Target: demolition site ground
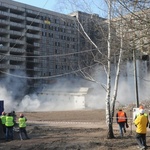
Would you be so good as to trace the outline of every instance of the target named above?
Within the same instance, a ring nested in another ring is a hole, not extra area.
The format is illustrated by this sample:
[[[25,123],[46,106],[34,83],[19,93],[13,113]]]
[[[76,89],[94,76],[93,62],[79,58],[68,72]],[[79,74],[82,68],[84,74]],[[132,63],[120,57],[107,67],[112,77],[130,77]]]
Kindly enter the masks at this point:
[[[0,150],[137,150],[137,144],[135,138],[135,128],[132,123],[131,114],[131,110],[126,110],[129,118],[129,128],[127,128],[127,132],[125,134],[121,139],[119,132],[117,123],[114,120],[113,126],[115,138],[113,139],[107,139],[107,129],[105,119],[105,110],[81,110],[79,111],[60,111],[54,112],[56,111],[46,112],[24,112],[24,115],[28,118],[27,125],[27,131],[30,138],[29,140],[25,140],[21,141],[18,134],[18,129],[16,126],[14,129],[14,140],[6,142],[3,135],[1,135],[0,146]],[[147,140],[148,149],[150,149],[150,130],[148,127]],[[19,113],[16,115],[19,116]]]

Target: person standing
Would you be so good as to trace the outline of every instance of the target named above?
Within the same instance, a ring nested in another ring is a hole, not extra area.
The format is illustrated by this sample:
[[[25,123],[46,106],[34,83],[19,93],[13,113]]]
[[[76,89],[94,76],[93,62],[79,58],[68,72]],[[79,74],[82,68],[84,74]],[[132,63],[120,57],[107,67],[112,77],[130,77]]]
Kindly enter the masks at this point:
[[[149,121],[148,114],[146,113],[143,105],[140,105],[139,108],[139,110],[134,119],[135,120],[139,115],[140,117],[140,110],[144,110],[144,114],[143,114],[146,118],[147,116],[148,124],[147,126],[149,126]],[[146,135],[145,138],[145,142],[143,143],[146,143]],[[144,146],[147,147],[147,145]]]
[[[23,132],[26,138],[26,139],[30,139],[29,138],[26,131],[26,120],[27,122],[26,116],[25,118],[23,114],[20,114],[20,118],[18,119],[19,125],[19,135],[21,140],[23,140],[23,135],[22,134]]]
[[[14,119],[14,125],[17,125],[16,120],[16,116],[17,118],[16,113],[15,111],[12,111],[11,114]]]
[[[146,146],[146,134],[149,121],[148,120],[147,116],[144,115],[144,109],[140,109],[139,111],[140,115],[138,115],[134,121],[135,126],[137,127],[136,130],[136,139],[138,144],[141,149],[141,150],[145,150]]]
[[[123,108],[119,108],[119,110],[116,115],[116,120],[119,126],[120,134],[122,138],[124,134],[125,132],[126,134],[126,127],[128,127],[127,121],[127,117],[126,113],[121,109]],[[123,133],[123,131],[124,131],[124,132]]]
[[[14,120],[12,115],[11,117],[11,113],[8,113],[6,117],[6,123],[5,121],[6,131],[6,141],[10,140],[9,139],[13,140],[13,132]]]
[[[6,119],[6,114],[7,113],[3,112],[2,111],[1,120],[3,131],[3,133],[6,134],[6,129],[5,125]]]
[[[142,105],[139,106],[139,112],[142,108],[144,110],[144,108],[144,106]],[[137,113],[134,119],[138,118],[137,117],[138,115],[139,117],[140,113]],[[144,114],[148,119],[148,115],[149,114],[145,113],[145,110],[144,113]]]

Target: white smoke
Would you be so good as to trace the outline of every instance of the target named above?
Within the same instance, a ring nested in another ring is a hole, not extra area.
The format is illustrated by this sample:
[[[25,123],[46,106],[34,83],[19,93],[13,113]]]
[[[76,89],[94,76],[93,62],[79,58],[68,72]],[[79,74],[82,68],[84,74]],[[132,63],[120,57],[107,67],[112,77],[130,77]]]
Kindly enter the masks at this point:
[[[1,88],[0,86],[0,91],[1,95],[0,98],[3,102],[4,100],[4,109],[6,112],[10,112],[17,107],[17,102],[13,101],[12,96],[12,92],[8,92],[6,88],[3,86]]]
[[[105,72],[102,67],[98,67],[94,68],[93,74],[93,78],[98,82],[96,83],[90,81],[75,79],[71,81],[61,80],[57,81],[55,85],[54,84],[50,87],[45,87],[45,89],[39,93],[36,93],[32,95],[25,95],[23,99],[18,100],[14,99],[15,92],[19,92],[25,85],[26,82],[21,82],[16,79],[10,79],[7,81],[7,85],[11,85],[10,86],[9,90],[4,86],[5,84],[1,84],[2,86],[0,88],[1,95],[0,99],[4,101],[4,106],[6,111],[13,111],[11,110],[20,111],[42,111],[65,110],[73,110],[83,108],[81,105],[85,105],[85,110],[86,108],[97,109],[105,108],[105,104],[106,92],[104,88],[106,85],[106,76]],[[133,64],[129,62],[123,67],[122,72],[120,76],[119,83],[116,105],[125,105],[133,103],[136,103],[135,93],[134,80]],[[138,78],[139,88],[139,100],[145,100],[149,99],[150,95],[148,90],[149,88],[150,82],[145,82],[143,79],[149,80],[149,73],[144,71],[142,71],[142,75],[139,68],[138,72],[138,76],[141,78]],[[82,96],[76,95],[81,87],[89,88],[87,95],[85,95],[85,104]],[[115,72],[115,68],[112,72],[112,95],[113,93],[114,82]],[[148,70],[147,65],[140,63],[141,67],[146,66],[144,70]],[[8,82],[11,81],[11,84]],[[75,95],[74,97],[71,95]]]

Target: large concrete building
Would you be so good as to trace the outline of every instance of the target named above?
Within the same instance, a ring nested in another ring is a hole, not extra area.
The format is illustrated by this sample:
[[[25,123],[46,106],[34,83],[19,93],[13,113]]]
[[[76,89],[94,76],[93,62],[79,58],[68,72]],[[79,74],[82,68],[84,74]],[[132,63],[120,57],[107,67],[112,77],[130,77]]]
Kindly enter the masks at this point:
[[[1,79],[7,74],[11,75],[17,72],[17,76],[23,78],[27,77],[26,79],[29,87],[33,87],[34,88],[44,84],[49,84],[55,82],[56,77],[61,77],[59,76],[68,77],[76,76],[79,68],[79,63],[83,67],[93,63],[91,58],[88,53],[79,53],[82,51],[89,51],[94,48],[90,42],[85,41],[83,34],[81,35],[79,31],[80,29],[77,19],[78,18],[84,25],[86,32],[90,31],[91,37],[93,37],[92,32],[93,22],[91,22],[93,15],[88,14],[87,13],[77,12],[67,15],[35,7],[21,3],[16,2],[11,0],[0,0],[0,65],[0,75]],[[19,76],[19,72],[23,72],[24,75]],[[95,16],[100,19],[96,14]]]
[[[80,28],[78,23],[77,18],[83,23],[86,31],[91,32],[91,36],[93,36],[91,31],[92,31],[93,24],[91,20],[92,15],[85,13],[77,12],[67,15],[39,8],[9,0],[0,0],[0,63],[0,77],[5,77],[6,74],[9,75],[17,71],[17,75],[19,76],[18,72],[24,72],[29,86],[30,87],[37,87],[42,84],[49,84],[54,82],[56,78],[61,76],[61,75],[69,77],[76,76],[76,72],[78,69],[80,62],[80,68],[82,60],[85,67],[90,62],[91,58],[87,53],[83,53],[79,56],[80,51],[89,50],[94,48],[91,43],[85,40],[83,35],[81,36],[78,31]]]
[[[73,73],[78,67],[79,60],[78,53],[81,47],[79,36],[77,28],[77,22],[75,17],[70,16],[47,10],[42,9],[21,3],[16,2],[8,0],[0,0],[0,63],[0,77],[3,78],[7,74],[11,75],[15,71],[24,72],[28,80],[30,87],[37,87],[42,84],[48,84],[54,81],[53,75],[54,77],[61,76],[61,74],[65,74],[67,76],[74,76],[75,74]]]

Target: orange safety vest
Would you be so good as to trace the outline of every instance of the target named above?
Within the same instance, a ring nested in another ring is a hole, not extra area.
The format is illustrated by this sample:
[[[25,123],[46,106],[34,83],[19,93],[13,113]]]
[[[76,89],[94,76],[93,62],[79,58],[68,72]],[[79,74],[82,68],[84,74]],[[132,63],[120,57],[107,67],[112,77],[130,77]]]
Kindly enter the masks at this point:
[[[123,111],[119,111],[118,114],[118,122],[126,122],[126,120],[125,113]]]

